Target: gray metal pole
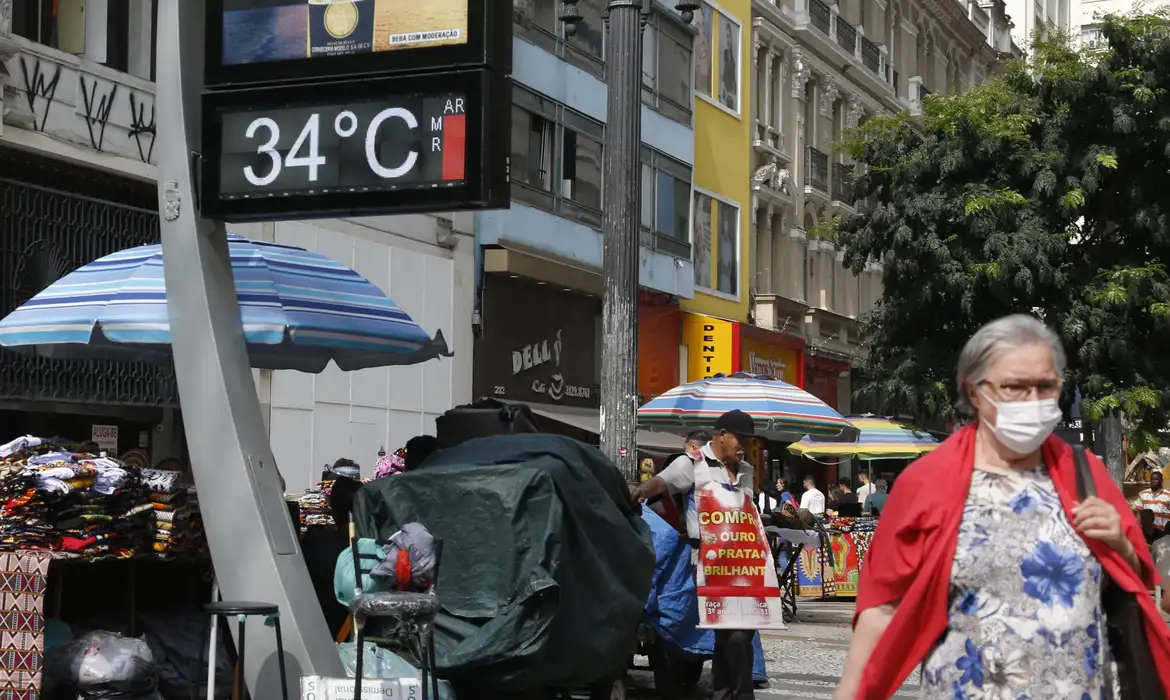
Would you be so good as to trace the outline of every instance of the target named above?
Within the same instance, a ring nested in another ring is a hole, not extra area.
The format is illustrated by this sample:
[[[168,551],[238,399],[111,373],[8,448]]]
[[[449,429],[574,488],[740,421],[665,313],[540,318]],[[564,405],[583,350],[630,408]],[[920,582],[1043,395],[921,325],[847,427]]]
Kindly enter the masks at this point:
[[[637,384],[637,331],[640,254],[640,153],[643,28],[651,0],[609,0],[607,10],[606,61],[608,94],[603,163],[603,337],[601,365],[600,444],[602,452],[614,462],[631,483],[637,481],[636,429],[639,398]],[[569,36],[580,17],[575,0],[566,0],[561,16]],[[687,23],[700,3],[690,0],[680,0],[677,5]]]
[[[637,481],[636,433],[638,400],[637,381],[637,339],[639,247],[642,35],[642,0],[611,0],[608,7],[607,66],[609,89],[603,165],[603,198],[605,214],[603,218],[603,334],[601,369],[600,442],[602,452],[616,464],[629,481]]]
[[[162,0],[159,5],[157,39],[159,49],[156,94],[160,221],[172,345],[182,405],[182,415],[217,582],[224,600],[266,602],[279,607],[291,699],[298,697],[300,675],[345,676],[311,583],[284,500],[282,482],[271,452],[246,351],[224,225],[200,217],[193,194],[193,153],[199,153],[205,3],[188,0]],[[259,617],[248,622],[245,678],[254,699],[271,700],[281,696],[274,634]]]

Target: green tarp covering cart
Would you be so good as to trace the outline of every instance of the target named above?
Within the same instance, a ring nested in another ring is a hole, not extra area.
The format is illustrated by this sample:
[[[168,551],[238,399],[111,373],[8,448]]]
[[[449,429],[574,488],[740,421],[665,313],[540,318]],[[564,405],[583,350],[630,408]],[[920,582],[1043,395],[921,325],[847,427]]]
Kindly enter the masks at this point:
[[[367,484],[358,494],[353,514],[359,537],[388,538],[402,524],[419,521],[444,542],[443,558],[437,590],[443,609],[438,621],[437,656],[439,675],[482,698],[485,690],[507,695],[540,689],[591,686],[601,689],[609,677],[620,675],[634,650],[636,629],[650,590],[656,558],[647,526],[632,506],[622,474],[595,449],[565,437],[530,433],[473,439],[437,452],[417,471]]]

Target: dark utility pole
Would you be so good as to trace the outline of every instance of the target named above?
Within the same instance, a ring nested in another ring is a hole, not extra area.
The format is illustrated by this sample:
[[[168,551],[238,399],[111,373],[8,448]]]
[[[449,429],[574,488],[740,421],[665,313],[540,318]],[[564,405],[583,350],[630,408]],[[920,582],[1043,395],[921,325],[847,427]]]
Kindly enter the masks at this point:
[[[605,41],[608,101],[603,163],[603,326],[600,423],[600,450],[617,465],[630,482],[637,479],[636,439],[637,379],[637,305],[640,252],[640,163],[642,34],[653,0],[609,0],[605,17],[608,30]],[[570,37],[581,19],[576,0],[565,0],[560,18],[565,23],[565,34]],[[701,6],[698,0],[678,0],[675,6],[688,24]]]

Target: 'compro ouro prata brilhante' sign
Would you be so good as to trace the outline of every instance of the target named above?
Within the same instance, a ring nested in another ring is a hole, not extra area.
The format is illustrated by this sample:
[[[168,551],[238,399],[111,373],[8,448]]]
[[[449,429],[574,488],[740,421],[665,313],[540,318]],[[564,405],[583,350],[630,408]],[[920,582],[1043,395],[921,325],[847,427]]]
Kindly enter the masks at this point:
[[[700,530],[700,544],[696,575],[699,611],[699,627],[718,629],[786,629],[783,617],[780,591],[774,562],[759,515],[752,500],[740,491],[711,481],[699,486],[696,479],[695,502]]]
[[[204,93],[200,209],[204,216],[230,221],[305,219],[507,207],[511,100],[511,15],[508,3],[461,0],[208,0],[206,82]]]

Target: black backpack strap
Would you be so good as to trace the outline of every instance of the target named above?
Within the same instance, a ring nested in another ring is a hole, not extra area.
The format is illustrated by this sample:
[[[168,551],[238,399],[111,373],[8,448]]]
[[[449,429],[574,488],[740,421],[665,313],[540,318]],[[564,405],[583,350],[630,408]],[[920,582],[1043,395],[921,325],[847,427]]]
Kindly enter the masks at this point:
[[[1079,445],[1073,446],[1077,488],[1078,500],[1082,501],[1089,497],[1097,495],[1097,491],[1094,478],[1090,467],[1084,447]]]

